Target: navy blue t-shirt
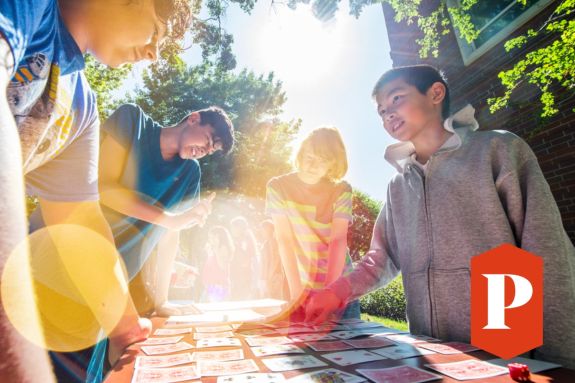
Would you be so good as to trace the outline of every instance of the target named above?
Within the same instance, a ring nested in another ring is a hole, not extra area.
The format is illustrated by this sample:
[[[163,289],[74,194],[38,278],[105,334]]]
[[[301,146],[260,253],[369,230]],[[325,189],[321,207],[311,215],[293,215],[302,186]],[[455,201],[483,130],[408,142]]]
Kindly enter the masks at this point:
[[[128,154],[120,182],[124,186],[139,193],[141,198],[148,202],[173,213],[183,211],[190,208],[199,195],[201,174],[199,164],[196,160],[184,160],[177,156],[170,160],[163,160],[160,149],[160,133],[163,128],[143,112],[141,108],[133,104],[125,104],[118,108],[102,126],[103,131],[124,147]],[[165,229],[156,225],[125,215],[103,206],[104,213],[112,229],[117,247],[125,262],[130,279],[138,273],[163,234]]]

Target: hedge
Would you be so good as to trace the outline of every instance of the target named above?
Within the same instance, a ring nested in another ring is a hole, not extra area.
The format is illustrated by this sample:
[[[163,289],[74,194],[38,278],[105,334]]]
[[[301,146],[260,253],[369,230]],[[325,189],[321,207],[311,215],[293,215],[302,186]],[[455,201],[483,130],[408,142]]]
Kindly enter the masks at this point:
[[[368,314],[387,318],[399,321],[406,321],[406,304],[403,287],[401,275],[400,275],[385,287],[372,292],[366,295],[360,299],[361,311]]]

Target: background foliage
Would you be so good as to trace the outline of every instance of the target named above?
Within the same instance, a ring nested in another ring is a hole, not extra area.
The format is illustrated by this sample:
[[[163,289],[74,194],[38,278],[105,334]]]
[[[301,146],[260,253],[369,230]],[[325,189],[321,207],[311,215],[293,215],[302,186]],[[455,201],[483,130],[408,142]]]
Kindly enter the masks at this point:
[[[380,316],[400,321],[406,321],[406,305],[401,274],[385,287],[372,292],[366,295],[360,299],[361,311],[373,315]]]

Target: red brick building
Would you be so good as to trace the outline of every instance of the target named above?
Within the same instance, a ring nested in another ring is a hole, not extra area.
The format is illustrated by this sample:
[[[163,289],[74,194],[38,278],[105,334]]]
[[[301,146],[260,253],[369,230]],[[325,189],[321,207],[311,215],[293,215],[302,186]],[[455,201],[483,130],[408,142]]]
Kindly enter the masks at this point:
[[[507,108],[491,115],[487,102],[487,98],[503,94],[503,88],[497,76],[500,71],[511,68],[521,55],[551,42],[549,37],[541,37],[522,48],[509,53],[504,50],[504,42],[510,38],[523,34],[527,29],[539,27],[550,17],[558,2],[551,0],[530,0],[526,9],[522,7],[514,0],[480,0],[472,17],[477,27],[483,31],[472,46],[462,41],[452,31],[441,41],[439,58],[422,60],[419,56],[419,48],[415,41],[422,36],[417,26],[394,22],[394,10],[384,2],[383,7],[391,50],[390,54],[394,67],[422,63],[434,65],[445,72],[451,90],[451,109],[453,113],[469,103],[474,106],[481,129],[502,129],[512,131],[526,140],[534,151],[560,209],[565,227],[572,241],[575,241],[575,115],[572,111],[575,107],[575,92],[562,91],[556,92],[560,113],[549,119],[541,119],[541,105],[537,102],[539,94],[537,89],[528,85],[521,86],[514,94]],[[436,5],[439,0],[422,1],[422,7]],[[459,0],[448,0],[449,4],[456,5]]]

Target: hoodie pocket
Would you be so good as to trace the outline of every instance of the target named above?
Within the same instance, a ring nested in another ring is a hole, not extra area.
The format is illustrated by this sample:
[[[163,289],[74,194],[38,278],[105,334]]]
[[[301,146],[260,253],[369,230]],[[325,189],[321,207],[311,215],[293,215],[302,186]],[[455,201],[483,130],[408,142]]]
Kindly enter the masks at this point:
[[[430,269],[430,293],[432,309],[434,335],[443,340],[470,342],[470,270],[466,268],[448,270],[442,269]]]

